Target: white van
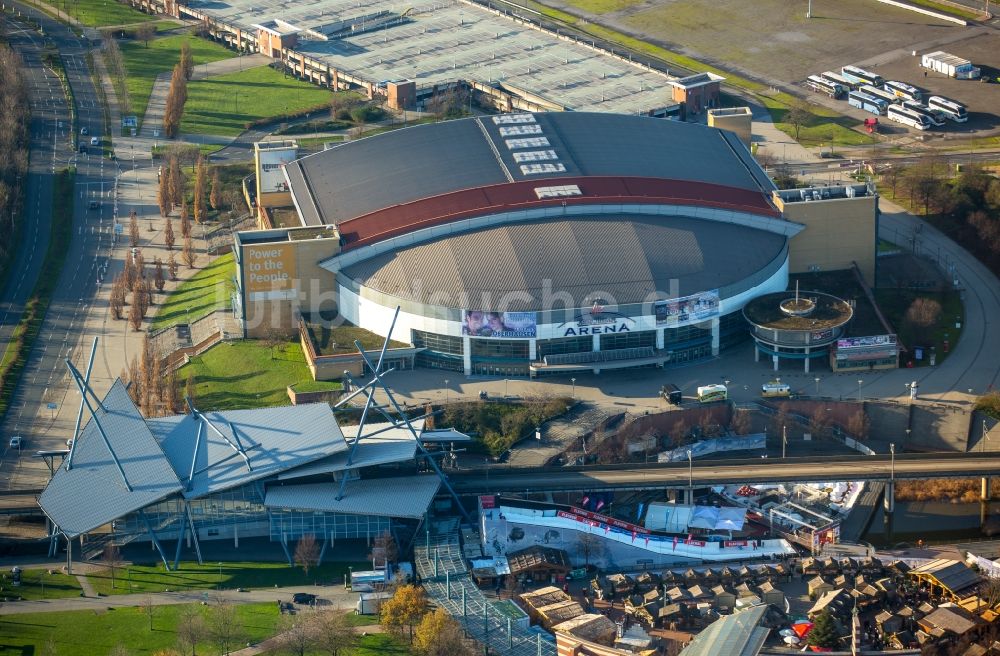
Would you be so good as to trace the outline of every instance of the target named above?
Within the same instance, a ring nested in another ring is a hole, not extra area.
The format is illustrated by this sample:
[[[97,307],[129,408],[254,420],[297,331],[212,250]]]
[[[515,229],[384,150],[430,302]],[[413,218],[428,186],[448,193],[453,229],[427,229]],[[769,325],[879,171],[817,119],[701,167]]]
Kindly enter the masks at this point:
[[[772,381],[762,385],[762,397],[768,398],[773,397],[782,397],[786,398],[791,396],[791,389],[789,385],[776,381]]]

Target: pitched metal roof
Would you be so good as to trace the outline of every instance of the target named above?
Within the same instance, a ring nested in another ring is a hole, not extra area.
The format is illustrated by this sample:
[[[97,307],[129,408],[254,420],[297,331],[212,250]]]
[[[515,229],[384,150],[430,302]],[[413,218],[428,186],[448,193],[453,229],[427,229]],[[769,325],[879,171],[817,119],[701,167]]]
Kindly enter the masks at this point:
[[[440,485],[440,479],[435,475],[421,475],[417,476],[353,480],[347,483],[343,498],[338,501],[339,482],[294,485],[270,486],[266,491],[265,506],[270,508],[410,518],[420,518],[425,514]]]
[[[264,478],[346,450],[348,445],[329,405],[325,403],[204,413],[200,418],[190,414],[147,420],[148,424],[177,474],[186,484],[184,497],[195,498]],[[243,447],[249,463],[234,449],[233,444]],[[188,481],[194,458],[194,475]]]
[[[528,293],[534,300],[516,301],[505,309],[519,311],[539,310],[547,289],[568,293],[580,301],[599,290],[620,304],[646,302],[654,292],[668,290],[681,296],[735,284],[757,273],[780,254],[786,243],[785,236],[742,226],[684,217],[576,216],[554,220],[513,223],[455,235],[374,256],[344,269],[343,274],[374,290],[421,302],[429,302],[431,290],[436,298],[456,299],[452,306],[461,307],[460,299],[474,299],[477,309],[490,310],[481,299],[522,298],[504,295],[508,292]],[[422,280],[422,285],[415,289],[411,281]]]
[[[39,498],[39,505],[60,531],[71,537],[90,531],[128,513],[142,508],[181,491],[183,486],[121,381],[117,379],[103,400],[104,411],[97,409],[97,416],[132,489],[127,488],[93,418],[89,420],[76,439],[71,469],[59,467]]]
[[[959,594],[979,584],[982,580],[980,576],[963,562],[950,559],[935,559],[911,570],[910,574],[914,576],[931,576],[942,586],[946,588],[953,594]]]
[[[418,445],[407,428],[396,428],[387,423],[367,423],[365,428],[368,435],[362,437],[353,456],[350,467],[347,462],[351,447],[336,454],[283,473],[278,476],[278,480],[289,480],[353,469],[396,463],[412,462]],[[419,432],[423,424],[423,420],[413,421],[414,428]],[[356,434],[356,426],[344,427],[349,434]]]
[[[586,176],[633,176],[710,183],[767,194],[775,187],[734,134],[709,127],[656,118],[587,112],[551,112],[532,115],[531,127],[538,132],[521,136],[500,131],[514,127],[480,117],[415,126],[353,141],[293,162],[285,168],[296,204],[306,225],[337,223],[389,207],[452,192],[517,181]],[[517,136],[545,137],[558,167],[542,176],[521,169],[506,141]]]
[[[760,651],[770,630],[759,625],[767,611],[768,606],[760,605],[722,617],[711,624],[694,638],[681,652],[681,656],[756,656]]]

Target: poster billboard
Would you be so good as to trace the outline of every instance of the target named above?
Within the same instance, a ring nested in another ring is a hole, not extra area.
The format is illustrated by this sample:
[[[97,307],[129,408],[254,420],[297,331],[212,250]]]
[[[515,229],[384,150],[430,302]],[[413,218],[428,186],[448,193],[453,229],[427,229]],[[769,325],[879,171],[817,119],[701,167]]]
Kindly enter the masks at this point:
[[[491,312],[468,310],[463,310],[462,334],[473,337],[512,339],[533,338],[537,336],[536,312]]]
[[[658,326],[676,327],[699,322],[719,316],[719,293],[717,289],[688,296],[654,302],[654,315]]]
[[[259,292],[266,292],[290,289],[294,284],[296,276],[296,263],[294,246],[290,244],[269,244],[260,246],[245,246],[242,251],[243,281],[245,291],[251,294]]]
[[[837,351],[845,351],[855,349],[868,349],[874,347],[895,347],[897,343],[896,335],[884,335],[866,336],[842,338],[837,340]]]

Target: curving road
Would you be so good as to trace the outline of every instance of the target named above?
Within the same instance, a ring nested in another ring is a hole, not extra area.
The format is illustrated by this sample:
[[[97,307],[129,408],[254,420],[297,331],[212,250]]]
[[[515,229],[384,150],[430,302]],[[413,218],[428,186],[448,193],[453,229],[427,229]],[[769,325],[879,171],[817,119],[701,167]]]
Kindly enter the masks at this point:
[[[64,404],[74,405],[79,397],[73,392],[63,359],[70,357],[79,365],[86,356],[80,345],[86,338],[86,313],[99,292],[100,282],[99,273],[112,254],[112,226],[115,204],[112,192],[118,168],[115,163],[102,157],[97,148],[88,146],[89,153],[74,153],[70,149],[69,114],[64,105],[48,120],[62,121],[61,146],[56,153],[52,167],[59,168],[75,163],[77,170],[72,242],[64,260],[63,269],[39,339],[34,346],[11,407],[0,428],[0,435],[22,435],[26,441],[24,453],[5,452],[0,463],[0,477],[7,489],[42,486],[48,478],[48,470],[42,462],[29,456],[37,450],[59,448],[71,432],[75,411],[62,412]],[[47,43],[59,50],[74,97],[78,128],[86,127],[90,135],[105,139],[103,111],[85,58],[91,44],[62,24],[33,8],[15,3],[15,7],[42,25]],[[52,210],[40,201],[35,207],[29,206],[32,216],[28,225],[47,226]],[[40,59],[25,56],[25,75],[31,80],[43,74]],[[47,123],[33,121],[33,144],[42,137]],[[31,266],[39,266],[45,250],[40,248],[33,257]],[[87,210],[91,199],[100,202],[98,210]],[[55,409],[49,409],[49,403],[57,404]]]

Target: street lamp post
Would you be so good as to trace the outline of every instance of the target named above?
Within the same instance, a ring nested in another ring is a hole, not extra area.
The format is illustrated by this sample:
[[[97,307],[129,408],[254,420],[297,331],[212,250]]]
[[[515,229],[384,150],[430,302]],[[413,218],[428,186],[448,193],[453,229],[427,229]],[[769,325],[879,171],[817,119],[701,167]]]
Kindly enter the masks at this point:
[[[908,428],[905,431],[904,443],[903,444],[902,449],[905,453],[905,445],[908,440],[909,442],[909,439],[912,429]]]
[[[505,389],[504,398],[506,399],[508,396],[508,387],[509,379],[505,379]]]
[[[894,467],[895,447],[894,443],[890,443],[889,448],[890,446],[890,453],[891,457],[890,466],[890,482],[894,484]]]
[[[782,427],[782,459],[786,458],[787,434],[787,430],[785,424]]]
[[[858,379],[857,384],[858,382],[858,402],[860,403],[862,399],[861,398],[861,390],[863,382],[863,380],[862,379]]]
[[[576,396],[575,395],[575,386],[576,378],[571,378],[572,388],[572,397],[575,401]]]
[[[689,488],[692,492],[693,497],[693,454],[691,449],[687,449],[687,456],[689,463]]]
[[[814,380],[816,387],[816,396],[818,397],[820,393],[820,383],[821,379],[817,375],[814,379]]]
[[[449,379],[445,379],[444,381],[446,394],[446,405],[449,401],[450,397]]]
[[[217,566],[218,564],[219,579],[218,577],[219,584],[219,588],[221,591],[222,587],[222,563],[218,561]]]

